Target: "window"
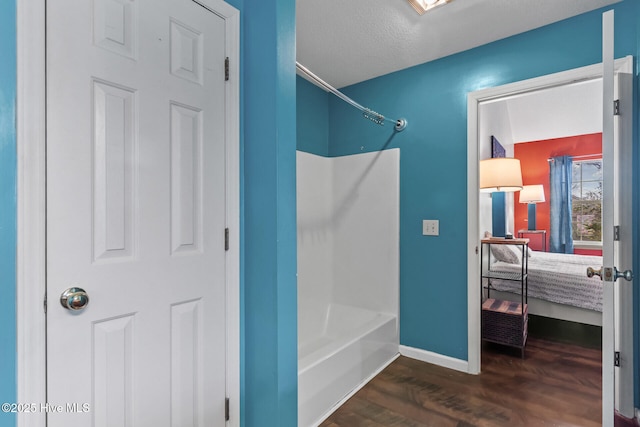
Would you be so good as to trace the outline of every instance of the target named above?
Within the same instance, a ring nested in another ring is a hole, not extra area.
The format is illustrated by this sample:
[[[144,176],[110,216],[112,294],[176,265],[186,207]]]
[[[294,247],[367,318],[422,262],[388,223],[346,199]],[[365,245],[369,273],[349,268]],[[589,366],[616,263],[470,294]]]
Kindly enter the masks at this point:
[[[572,218],[573,240],[577,242],[602,242],[602,200],[603,188],[602,159],[593,159],[595,160],[578,161],[573,163],[572,188]]]

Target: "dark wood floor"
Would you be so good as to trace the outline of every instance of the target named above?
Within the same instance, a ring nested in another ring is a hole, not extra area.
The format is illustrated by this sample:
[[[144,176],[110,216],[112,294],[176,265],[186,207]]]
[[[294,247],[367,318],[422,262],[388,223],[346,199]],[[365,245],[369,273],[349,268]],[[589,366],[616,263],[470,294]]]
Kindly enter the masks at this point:
[[[542,339],[530,338],[527,344],[525,360],[519,358],[519,349],[514,352],[508,348],[485,343],[482,354],[482,374],[471,375],[443,368],[401,356],[357,393],[323,423],[322,427],[395,426],[470,427],[531,426],[570,426],[589,427],[601,426],[601,350],[590,348]]]

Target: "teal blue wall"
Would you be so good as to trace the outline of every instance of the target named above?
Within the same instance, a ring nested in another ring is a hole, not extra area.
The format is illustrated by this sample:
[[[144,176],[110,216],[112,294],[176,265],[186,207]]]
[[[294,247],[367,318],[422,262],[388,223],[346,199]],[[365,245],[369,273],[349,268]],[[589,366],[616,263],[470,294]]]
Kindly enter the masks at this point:
[[[15,0],[2,0],[0,4],[0,73],[0,403],[16,401],[16,293],[15,282],[16,272],[15,268],[16,256],[16,133],[15,122],[16,88],[16,39]],[[8,427],[15,425],[15,415],[0,412],[0,427]]]
[[[390,128],[376,126],[361,118],[358,111],[336,99],[330,97],[330,154],[334,156],[397,147],[401,147],[400,194],[400,269],[400,336],[401,343],[467,361],[467,94],[473,91],[601,62],[601,11],[596,11],[454,55],[344,88],[344,92],[360,103],[393,118],[403,116],[408,119],[408,127],[389,142]],[[615,6],[616,57],[639,54],[640,1],[626,0]],[[426,239],[421,232],[421,219],[440,219],[440,237]],[[637,131],[634,137],[634,148],[638,148]],[[640,165],[636,151],[636,170]]]
[[[242,30],[243,178],[241,197],[243,221],[242,238],[242,299],[241,360],[242,388],[241,405],[243,426],[262,427],[293,427],[297,425],[297,273],[296,200],[296,87],[295,64],[295,0],[244,0],[242,11]]]
[[[329,156],[329,143],[328,134],[329,124],[328,120],[329,108],[329,94],[306,80],[298,76],[297,81],[296,110],[297,115],[296,119],[297,123],[297,149],[303,151],[323,156]]]

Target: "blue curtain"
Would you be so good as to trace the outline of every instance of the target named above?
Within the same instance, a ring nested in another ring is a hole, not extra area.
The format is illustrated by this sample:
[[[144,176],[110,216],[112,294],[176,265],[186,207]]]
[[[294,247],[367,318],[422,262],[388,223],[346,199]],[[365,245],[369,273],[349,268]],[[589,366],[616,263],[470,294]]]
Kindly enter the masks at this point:
[[[573,253],[572,222],[572,158],[569,156],[554,157],[550,163],[550,248],[551,252],[562,253]]]

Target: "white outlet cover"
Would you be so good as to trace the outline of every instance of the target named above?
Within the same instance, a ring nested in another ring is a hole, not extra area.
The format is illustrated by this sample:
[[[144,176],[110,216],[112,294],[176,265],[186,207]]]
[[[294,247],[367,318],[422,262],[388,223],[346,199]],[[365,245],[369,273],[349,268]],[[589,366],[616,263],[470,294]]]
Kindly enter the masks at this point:
[[[439,220],[423,220],[423,235],[434,236],[438,236],[439,234]]]

